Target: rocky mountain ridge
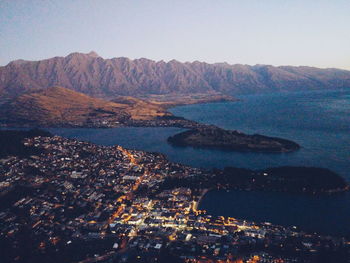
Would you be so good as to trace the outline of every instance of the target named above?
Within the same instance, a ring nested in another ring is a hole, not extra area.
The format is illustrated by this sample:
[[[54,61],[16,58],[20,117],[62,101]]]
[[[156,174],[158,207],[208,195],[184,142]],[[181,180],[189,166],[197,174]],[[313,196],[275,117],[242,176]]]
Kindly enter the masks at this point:
[[[0,96],[15,96],[31,90],[60,86],[95,97],[111,99],[117,96],[133,96],[140,97],[152,95],[193,94],[199,93],[204,94],[244,94],[270,92],[310,90],[315,89],[323,89],[350,88],[350,71],[335,69],[322,69],[310,67],[303,67],[259,65],[252,66],[238,64],[232,65],[225,63],[210,64],[196,61],[183,63],[173,60],[168,62],[151,60],[143,58],[132,60],[124,57],[108,59],[104,59],[93,52],[87,54],[79,53],[73,53],[65,57],[56,57],[38,61],[31,61],[19,60],[11,62],[7,65],[0,68]]]

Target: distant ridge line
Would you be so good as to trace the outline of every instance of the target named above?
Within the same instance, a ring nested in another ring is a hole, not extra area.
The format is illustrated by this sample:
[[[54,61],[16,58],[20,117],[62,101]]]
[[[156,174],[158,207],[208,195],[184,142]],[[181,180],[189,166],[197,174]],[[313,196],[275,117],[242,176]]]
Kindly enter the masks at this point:
[[[211,64],[197,61],[184,63],[174,60],[168,62],[158,61],[142,58],[133,60],[125,57],[106,59],[102,58],[96,52],[92,51],[86,54],[76,52],[64,57],[55,57],[37,61],[15,60],[0,68],[0,96],[15,96],[34,89],[48,88],[54,86],[61,86],[90,96],[111,99],[117,96],[134,96],[141,97],[150,95],[183,94],[194,94],[198,93],[205,94],[218,93],[234,95],[239,94],[250,94],[257,93],[346,88],[350,88],[350,71],[332,68],[322,69],[305,66],[282,66],[258,65],[252,66],[239,64],[217,63]]]

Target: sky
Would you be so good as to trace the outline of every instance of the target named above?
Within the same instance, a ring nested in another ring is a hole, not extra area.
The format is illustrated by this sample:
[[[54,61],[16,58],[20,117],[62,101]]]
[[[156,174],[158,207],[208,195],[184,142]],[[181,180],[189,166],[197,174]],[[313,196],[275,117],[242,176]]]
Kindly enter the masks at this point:
[[[15,59],[38,60],[58,56],[65,56],[73,52],[84,52],[95,51],[104,58],[120,57],[139,58],[143,57],[155,60],[204,61],[209,63],[222,62],[254,65],[257,64],[306,66],[343,68],[350,70],[350,0],[187,0],[35,0],[0,0],[0,65],[5,65]]]

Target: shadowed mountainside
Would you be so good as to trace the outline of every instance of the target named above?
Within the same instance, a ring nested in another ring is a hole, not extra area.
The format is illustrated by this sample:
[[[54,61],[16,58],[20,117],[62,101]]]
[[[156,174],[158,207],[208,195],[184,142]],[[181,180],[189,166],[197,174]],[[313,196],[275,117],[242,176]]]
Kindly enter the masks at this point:
[[[79,53],[73,53],[65,57],[56,57],[39,61],[30,61],[18,60],[0,68],[0,95],[7,95],[11,96],[21,94],[29,90],[60,86],[95,97],[112,99],[117,96],[136,96],[140,97],[155,94],[191,94],[196,93],[209,94],[214,93],[237,94],[244,94],[261,92],[294,91],[314,89],[350,87],[350,71],[335,69],[322,69],[310,67],[297,67],[287,66],[275,67],[267,65],[258,65],[252,66],[236,64],[232,65],[225,63],[210,64],[196,61],[183,63],[173,60],[166,62],[162,61],[158,62],[143,58],[132,60],[124,57],[108,59],[104,59],[93,52],[87,54]]]

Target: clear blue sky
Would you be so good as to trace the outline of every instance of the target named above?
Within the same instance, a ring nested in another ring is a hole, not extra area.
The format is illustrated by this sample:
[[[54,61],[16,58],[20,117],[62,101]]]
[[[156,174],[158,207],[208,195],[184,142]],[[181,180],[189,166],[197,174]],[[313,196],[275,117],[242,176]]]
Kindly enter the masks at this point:
[[[35,60],[57,56],[64,56],[72,52],[88,52],[93,50],[105,58],[124,56],[132,58],[144,57],[156,60],[202,61],[250,64],[301,65],[350,69],[350,0],[344,0],[189,0],[59,0],[53,1],[45,0],[0,0],[0,65],[6,65],[10,60],[20,59]]]

